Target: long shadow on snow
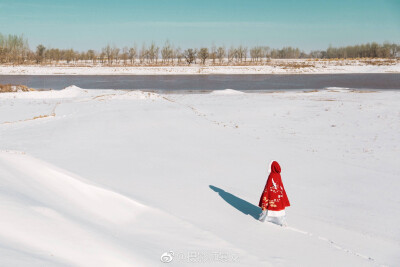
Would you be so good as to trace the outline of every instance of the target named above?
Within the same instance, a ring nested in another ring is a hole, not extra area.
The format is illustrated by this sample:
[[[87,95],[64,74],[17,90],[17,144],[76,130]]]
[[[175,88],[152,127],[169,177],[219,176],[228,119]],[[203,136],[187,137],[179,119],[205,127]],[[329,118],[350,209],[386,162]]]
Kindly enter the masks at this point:
[[[261,208],[250,203],[232,194],[212,185],[208,186],[214,191],[218,193],[222,199],[223,199],[229,204],[244,214],[252,216],[254,219],[258,220],[259,216],[261,212]]]

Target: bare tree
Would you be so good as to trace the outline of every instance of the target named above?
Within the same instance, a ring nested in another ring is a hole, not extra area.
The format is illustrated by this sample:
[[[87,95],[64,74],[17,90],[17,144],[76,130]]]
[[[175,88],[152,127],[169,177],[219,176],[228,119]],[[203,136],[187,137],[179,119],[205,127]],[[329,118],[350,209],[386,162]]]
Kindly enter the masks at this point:
[[[159,47],[153,42],[152,42],[148,50],[148,61],[152,63],[155,61],[156,64],[158,59],[159,53]]]
[[[137,55],[137,49],[135,44],[134,46],[129,49],[129,58],[131,62],[131,64],[134,64],[135,63],[135,59]]]
[[[39,44],[36,49],[36,62],[39,63],[37,64],[42,63],[44,57],[45,51],[46,48],[41,44]]]
[[[122,51],[122,55],[121,55],[122,57],[123,63],[125,66],[129,57],[129,51],[128,47],[123,47]]]
[[[169,63],[171,59],[172,61],[173,59],[174,50],[172,46],[169,42],[168,40],[167,40],[164,46],[161,50],[162,59],[163,63]]]
[[[200,58],[202,64],[204,65],[206,61],[206,60],[209,56],[209,53],[208,48],[201,48],[198,53],[198,57]]]
[[[103,47],[103,51],[107,58],[107,61],[109,65],[112,64],[112,57],[113,55],[111,46],[108,44],[104,49]]]
[[[212,45],[210,55],[208,56],[212,59],[212,63],[214,66],[216,61],[217,55],[217,50],[215,45]]]
[[[250,49],[250,56],[252,61],[255,62],[261,61],[261,60],[263,56],[263,48],[259,46],[257,46]]]
[[[267,46],[263,46],[262,49],[262,55],[261,62],[263,58],[267,58],[266,59],[270,58],[270,48]]]
[[[112,58],[115,59],[117,64],[119,63],[119,57],[120,49],[118,47],[114,46],[113,45],[112,52]]]
[[[67,63],[71,63],[70,62],[75,60],[75,53],[73,49],[69,49],[67,50],[66,50],[64,55],[65,57],[65,61],[66,59]]]
[[[398,57],[398,55],[400,51],[400,46],[393,43],[390,47],[391,55],[392,58],[394,58]]]
[[[178,64],[180,64],[183,57],[184,57],[181,51],[181,49],[179,46],[177,49],[176,47],[174,54],[175,52],[175,57],[177,58]]]
[[[142,45],[142,47],[139,53],[139,60],[141,64],[144,62],[147,57],[148,51],[144,42]]]
[[[88,50],[87,52],[87,56],[89,60],[91,60],[94,65],[96,62],[96,54],[94,50]]]
[[[313,50],[312,52],[311,50],[309,54],[310,58],[320,58],[324,57],[321,55],[323,55],[323,51],[319,50]]]
[[[101,64],[103,64],[105,59],[106,55],[104,51],[102,51],[99,56],[99,57]]]
[[[193,63],[195,61],[196,57],[196,51],[193,49],[186,49],[183,54],[184,58],[185,56],[186,61],[189,65]]]
[[[233,59],[237,57],[237,51],[232,45],[231,47],[228,51],[228,61],[229,63],[233,61]]]
[[[216,54],[217,52],[217,57],[219,61],[220,65],[222,63],[224,58],[226,55],[225,47],[221,46],[220,47],[219,46],[217,50]]]
[[[248,52],[248,48],[244,46],[241,45],[239,48],[239,55],[241,63],[242,61],[246,62],[247,60]]]
[[[242,46],[241,44],[236,50],[235,48],[234,56],[237,62],[242,62],[244,58],[246,61],[247,55],[247,48]]]

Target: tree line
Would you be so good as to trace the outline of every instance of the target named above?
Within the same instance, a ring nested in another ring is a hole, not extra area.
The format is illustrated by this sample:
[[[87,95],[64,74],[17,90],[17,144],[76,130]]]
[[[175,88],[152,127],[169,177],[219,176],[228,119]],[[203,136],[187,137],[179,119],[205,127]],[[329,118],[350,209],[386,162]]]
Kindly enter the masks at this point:
[[[134,46],[120,48],[114,45],[107,45],[99,51],[91,49],[84,51],[77,51],[73,49],[68,49],[48,48],[41,44],[37,46],[35,50],[31,50],[28,44],[28,40],[21,35],[2,35],[0,32],[0,63],[17,64],[50,64],[63,62],[76,64],[84,62],[87,63],[112,65],[113,64],[123,65],[180,64],[191,64],[195,63],[206,64],[206,62],[213,64],[229,64],[258,63],[267,61],[271,59],[293,59],[310,58],[319,59],[374,58],[396,58],[400,57],[400,45],[386,42],[382,44],[375,43],[375,42],[359,45],[340,47],[329,47],[325,50],[317,50],[306,53],[298,48],[288,46],[280,49],[276,49],[265,46],[260,46],[248,47],[244,45],[227,47],[223,46],[217,46],[181,49],[180,47],[176,47],[168,41],[161,47],[152,41],[148,46],[144,42],[141,47]]]

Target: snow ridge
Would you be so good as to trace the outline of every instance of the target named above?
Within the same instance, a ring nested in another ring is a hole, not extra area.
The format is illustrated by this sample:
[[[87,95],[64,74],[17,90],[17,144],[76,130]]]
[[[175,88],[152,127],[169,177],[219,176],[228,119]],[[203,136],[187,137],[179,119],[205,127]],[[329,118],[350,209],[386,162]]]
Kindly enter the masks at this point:
[[[145,206],[117,193],[98,187],[79,177],[20,152],[2,152],[0,154],[0,181],[3,186],[0,195],[2,215],[2,221],[0,225],[0,240],[6,240],[15,250],[34,255],[39,251],[48,251],[53,253],[52,258],[78,265],[85,263],[104,265],[130,266],[129,262],[139,261],[140,257],[124,250],[111,238],[103,234],[101,229],[106,229],[115,224],[122,225],[131,222],[141,213],[146,210]],[[86,251],[73,248],[85,245]],[[86,227],[93,224],[91,228]]]

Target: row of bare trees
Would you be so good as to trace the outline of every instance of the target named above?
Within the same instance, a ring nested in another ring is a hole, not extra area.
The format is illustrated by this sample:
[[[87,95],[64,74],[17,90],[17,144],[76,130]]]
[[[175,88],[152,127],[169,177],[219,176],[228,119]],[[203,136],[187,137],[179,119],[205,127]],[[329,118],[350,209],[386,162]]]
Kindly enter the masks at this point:
[[[26,61],[29,56],[30,52],[27,40],[23,36],[11,35],[2,35],[0,32],[0,63],[11,62],[16,64],[20,64]]]
[[[382,44],[379,44],[375,42],[365,44],[342,47],[337,48],[330,46],[327,50],[311,51],[309,56],[312,58],[366,58],[364,57],[373,58],[396,58],[400,56],[400,45],[393,43],[386,42]]]
[[[395,58],[400,57],[400,45],[385,42],[384,44],[373,43],[335,48],[330,46],[327,50],[311,51],[310,53],[306,53],[298,48],[294,48],[289,46],[281,49],[272,49],[267,46],[256,46],[249,48],[243,45],[227,48],[223,46],[202,47],[198,49],[190,48],[183,50],[179,47],[176,47],[167,40],[161,48],[153,42],[148,45],[144,44],[139,48],[135,45],[128,47],[119,48],[108,44],[99,51],[91,49],[81,52],[70,49],[47,48],[41,44],[37,46],[35,51],[29,50],[28,41],[23,36],[11,35],[4,35],[0,34],[0,63],[23,64],[29,64],[33,63],[42,64],[57,64],[61,62],[69,64],[88,63],[94,64],[121,65],[131,65],[138,64],[142,65],[163,64],[191,64],[195,63],[206,64],[206,62],[213,64],[230,64],[253,63],[263,62],[268,59],[329,58]]]

